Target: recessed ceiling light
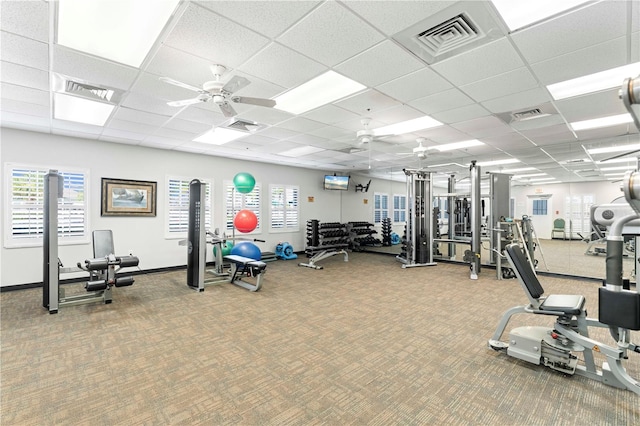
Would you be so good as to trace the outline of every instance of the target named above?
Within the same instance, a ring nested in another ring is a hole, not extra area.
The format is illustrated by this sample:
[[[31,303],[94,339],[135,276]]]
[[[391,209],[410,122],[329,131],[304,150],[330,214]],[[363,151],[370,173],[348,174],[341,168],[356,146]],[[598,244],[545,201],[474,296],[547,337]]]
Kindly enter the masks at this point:
[[[625,170],[635,170],[635,166],[614,166],[612,167],[601,167],[600,170],[603,171]]]
[[[311,146],[300,146],[302,147],[295,148],[285,151],[278,153],[280,155],[290,157],[298,157],[323,151],[325,149]]]
[[[335,101],[360,91],[367,87],[333,71],[327,71],[327,72],[275,98],[276,104],[274,108],[279,109],[294,114],[301,114],[321,106]]]
[[[428,116],[424,116],[418,118],[378,128],[372,130],[373,136],[398,135],[409,133],[416,131],[436,127],[444,124]]]
[[[611,153],[616,152],[631,151],[640,150],[640,144],[631,144],[629,145],[615,146],[599,148],[587,149],[588,154],[592,154]]]
[[[625,79],[640,74],[640,62],[634,63],[592,74],[553,84],[547,86],[547,88],[554,99],[558,100],[567,98],[614,88],[621,87]]]
[[[115,105],[58,93],[54,93],[54,118],[64,120],[89,124],[100,126],[104,125],[114,109]]]
[[[520,179],[534,177],[547,175],[547,173],[535,173],[531,174],[515,175],[514,174],[513,179]]]
[[[557,179],[553,177],[548,177],[550,178],[537,178],[529,179],[530,182],[536,182],[549,181],[553,181]]]
[[[140,67],[180,0],[154,0],[152,5],[148,0],[104,1],[69,0],[58,0],[57,43],[71,48],[135,67]]]
[[[221,145],[242,137],[247,135],[247,133],[229,129],[225,128],[217,127],[219,128],[214,128],[193,140],[194,142],[198,142],[216,145]]]
[[[637,163],[638,159],[635,155],[631,157],[615,158],[616,159],[604,160],[597,161],[594,163],[598,164],[602,164],[621,163],[631,163],[629,162]]]
[[[475,146],[484,145],[484,143],[478,140],[468,140],[459,142],[434,146],[429,147],[429,149],[433,149],[437,150],[441,152],[458,149],[462,149]]]
[[[511,31],[515,30],[542,20],[586,2],[588,0],[538,0],[526,2],[510,0],[492,0],[494,5]]]
[[[519,160],[514,158],[511,158],[507,159],[497,160],[482,162],[478,162],[477,165],[485,167],[490,166],[509,164],[518,163],[521,161]]]
[[[524,168],[519,168],[504,170],[499,171],[499,173],[510,174],[516,173],[519,172],[528,171],[537,170],[536,168],[532,167],[522,167]]]
[[[608,127],[621,124],[632,123],[633,121],[631,114],[627,113],[617,115],[604,117],[570,123],[570,125],[574,131],[588,130],[597,128]]]

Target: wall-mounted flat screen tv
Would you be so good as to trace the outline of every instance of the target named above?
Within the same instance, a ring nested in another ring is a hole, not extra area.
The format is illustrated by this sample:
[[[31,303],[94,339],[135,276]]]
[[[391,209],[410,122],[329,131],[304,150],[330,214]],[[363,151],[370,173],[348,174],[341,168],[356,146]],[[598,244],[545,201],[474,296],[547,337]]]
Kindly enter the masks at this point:
[[[324,175],[324,190],[348,190],[350,176],[346,176]]]

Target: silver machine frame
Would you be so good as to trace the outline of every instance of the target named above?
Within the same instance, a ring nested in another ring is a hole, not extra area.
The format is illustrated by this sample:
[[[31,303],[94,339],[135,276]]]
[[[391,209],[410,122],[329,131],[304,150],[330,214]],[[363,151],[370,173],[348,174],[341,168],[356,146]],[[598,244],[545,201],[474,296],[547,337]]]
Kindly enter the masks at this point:
[[[437,265],[433,260],[434,241],[433,234],[433,185],[431,172],[415,169],[404,169],[407,187],[407,199],[406,212],[407,218],[406,241],[406,258],[398,257],[396,258],[403,263],[402,268]]]
[[[64,267],[59,258],[58,247],[58,199],[63,197],[63,177],[55,170],[49,170],[44,179],[43,250],[43,306],[51,314],[57,313],[60,307],[100,302],[108,305],[113,300],[112,287],[131,286],[135,282],[132,276],[117,276],[120,270],[127,267],[137,267],[140,262],[136,256],[116,256],[113,252],[113,239],[110,231],[94,231],[93,235],[94,251],[94,259],[86,260],[84,267],[79,261],[76,267]],[[60,274],[79,272],[89,272],[90,278],[85,284],[86,293],[71,295],[66,295],[64,288],[60,287]],[[109,240],[108,244],[104,244],[105,238]]]
[[[587,318],[584,296],[568,295],[552,295],[541,297],[543,291],[535,276],[535,272],[529,263],[517,261],[509,254],[508,259],[529,299],[530,304],[513,307],[505,312],[488,344],[493,350],[504,351],[510,356],[538,365],[542,364],[566,374],[578,374],[618,388],[628,390],[640,395],[640,383],[629,375],[622,364],[631,352],[640,354],[640,347],[631,341],[631,330],[640,330],[640,295],[637,284],[635,291],[625,287],[623,278],[624,228],[640,220],[640,172],[627,172],[623,180],[622,190],[632,212],[610,210],[604,218],[610,220],[609,232],[606,238],[606,276],[603,287],[599,288],[599,319]],[[546,314],[558,317],[552,327],[518,327],[510,330],[509,344],[500,340],[512,316],[520,313]],[[634,79],[626,79],[620,91],[620,97],[633,117],[636,125],[640,130],[640,121],[634,107],[640,104],[640,75]],[[605,344],[589,337],[589,327],[607,328],[616,344]],[[595,364],[594,353],[599,353],[605,357],[600,370]],[[571,352],[582,352],[584,365],[578,363],[578,357]],[[537,285],[542,292],[532,294],[530,290]]]
[[[263,276],[266,269],[266,263],[242,256],[233,255],[223,256],[222,251],[223,245],[227,240],[224,236],[219,236],[217,232],[213,233],[207,231],[205,223],[206,215],[205,203],[206,189],[206,183],[194,178],[190,183],[189,194],[189,223],[187,240],[180,241],[179,245],[187,245],[187,287],[202,293],[207,285],[230,283],[254,292],[259,291],[263,284]],[[206,269],[206,251],[207,243],[216,246],[215,265],[213,270]],[[245,281],[243,277],[252,277],[255,282]],[[224,260],[229,265],[229,269],[225,271]]]

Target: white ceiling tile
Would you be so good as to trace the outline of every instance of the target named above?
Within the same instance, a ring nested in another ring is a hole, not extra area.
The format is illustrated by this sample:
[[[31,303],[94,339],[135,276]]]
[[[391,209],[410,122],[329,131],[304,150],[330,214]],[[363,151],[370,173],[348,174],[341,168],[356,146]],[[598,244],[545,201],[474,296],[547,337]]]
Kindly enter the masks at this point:
[[[628,50],[627,37],[621,37],[575,51],[530,65],[533,71],[541,83],[546,85],[575,78],[613,68],[627,64]]]
[[[272,0],[267,2],[263,1],[222,1],[219,0],[215,1],[198,1],[197,3],[206,8],[225,16],[230,19],[264,35],[270,38],[276,37],[320,3],[319,1],[278,1]]]
[[[387,35],[392,35],[414,24],[428,16],[435,14],[457,2],[451,1],[372,1],[348,0],[344,2],[346,6],[352,9],[369,22],[376,26]]]
[[[473,104],[447,111],[436,113],[432,115],[435,119],[444,123],[455,123],[489,115],[489,113],[486,109],[479,105]]]
[[[277,143],[281,143],[285,139],[295,136],[299,133],[298,132],[280,127],[270,127],[259,132],[258,134],[275,139],[280,141]]]
[[[106,129],[110,129],[114,131],[109,134],[112,136],[117,136],[117,131],[123,131],[129,133],[133,133],[139,135],[138,139],[142,140],[146,134],[151,134],[155,132],[159,125],[149,125],[138,122],[122,120],[117,118],[113,118],[108,121]]]
[[[335,2],[325,2],[306,16],[277,39],[281,43],[319,62],[330,66],[334,66],[380,42],[384,37],[373,28],[339,3]],[[316,37],[321,33],[324,37]]]
[[[333,124],[355,119],[362,118],[359,115],[334,105],[328,104],[304,114],[304,117],[319,122],[326,124]]]
[[[297,132],[304,132],[324,127],[324,124],[316,121],[301,117],[295,117],[281,123],[279,127]]]
[[[450,126],[471,135],[478,139],[493,136],[514,132],[511,128],[498,118],[493,116],[483,117],[456,123]]]
[[[3,100],[8,99],[49,107],[50,103],[50,95],[48,91],[45,91],[22,86],[19,86],[7,83],[0,83],[0,94]]]
[[[160,115],[121,107],[117,108],[112,118],[117,119],[134,122],[138,122],[152,126],[160,126],[170,118],[168,116]]]
[[[379,112],[402,104],[398,101],[375,90],[366,90],[335,103],[335,105],[361,115],[369,115],[372,113]]]
[[[369,127],[372,128],[379,127],[376,122],[383,124],[393,124],[412,119],[425,116],[421,112],[407,105],[400,105],[378,112],[373,112],[368,116],[373,120]]]
[[[44,71],[7,62],[1,60],[0,65],[0,81],[20,86],[24,86],[46,91],[49,91],[49,82],[48,73]]]
[[[185,143],[185,141],[153,135],[149,135],[146,139],[140,142],[140,146],[146,146],[154,148],[168,149],[172,149]]]
[[[321,137],[327,139],[333,139],[348,136],[353,136],[353,131],[337,127],[331,126],[327,126],[321,128],[312,130],[308,132],[309,134]]]
[[[49,105],[41,105],[32,103],[24,102],[18,100],[8,99],[2,99],[1,110],[4,112],[10,112],[29,115],[40,117],[51,117]]]
[[[176,114],[179,110],[179,108],[167,105],[166,101],[162,99],[141,94],[132,92],[130,92],[121,103],[122,106],[133,109],[170,116]]]
[[[415,132],[418,136],[427,138],[427,139],[440,144],[457,142],[470,139],[469,135],[465,133],[453,128],[449,126],[440,126],[435,128],[423,130]]]
[[[173,129],[196,134],[201,134],[211,129],[212,125],[201,123],[174,118],[168,122],[163,126],[166,128]]]
[[[490,145],[503,150],[511,152],[513,150],[521,148],[528,148],[533,147],[533,143],[520,134],[515,132],[501,134],[481,138],[483,142]]]
[[[252,31],[195,4],[191,3],[186,10],[177,24],[165,40],[167,45],[193,54],[206,59],[216,64],[221,64],[233,69],[244,62],[268,43],[268,39]]]
[[[613,89],[571,98],[556,101],[556,105],[560,113],[565,117],[568,122],[580,121],[610,115],[614,115],[626,113],[627,111],[623,103],[618,96],[618,88]]]
[[[52,65],[52,71],[68,76],[84,80],[89,83],[97,85],[126,90],[131,86],[138,72],[135,68],[118,64],[110,61],[100,59],[96,57],[83,54],[58,45],[54,45]]]
[[[4,111],[0,114],[0,130],[4,127],[9,128],[13,128],[38,132],[48,133],[50,128],[50,117],[40,117],[28,114],[23,114]]]
[[[40,41],[45,42],[49,42],[49,6],[53,2],[35,1],[0,1],[0,26],[2,30]]]
[[[190,141],[205,131],[199,132],[190,132],[173,129],[169,128],[165,126],[157,129],[154,133],[154,135],[183,141],[184,142]]]
[[[125,144],[132,145],[138,145],[138,143],[146,137],[146,135],[127,132],[122,131],[113,129],[104,129],[102,135],[100,135],[99,140],[108,142]]]
[[[328,68],[286,47],[276,43],[272,43],[240,67],[240,70],[286,88],[292,88],[301,84],[317,76]]]
[[[298,143],[306,145],[309,145],[322,148],[326,148],[327,143],[330,142],[326,139],[308,134],[299,134],[295,136],[288,139],[289,141]]]
[[[474,103],[473,100],[456,88],[447,90],[408,102],[409,105],[429,115],[438,112],[450,110]]]
[[[629,123],[605,128],[600,128],[581,131],[576,132],[580,140],[585,141],[602,138],[607,138],[612,135],[624,135],[638,133],[638,131],[633,123]],[[636,143],[640,141],[636,135]]]
[[[524,66],[524,63],[518,54],[507,39],[507,37],[502,38],[432,65],[432,68],[444,76],[456,86],[460,86],[508,72]]]
[[[154,74],[156,79],[159,77],[168,77],[194,86],[199,87],[206,81],[215,79],[209,67],[215,64],[208,60],[194,55],[187,52],[176,49],[163,44],[158,50],[146,68],[147,72]]]
[[[478,102],[489,100],[531,89],[538,87],[538,83],[535,78],[527,68],[523,67],[517,69],[466,85],[460,87],[461,90]]]
[[[3,61],[19,64],[43,70],[49,70],[48,51],[48,44],[2,31],[0,34],[0,53]]]
[[[627,28],[627,1],[602,1],[581,8],[572,13],[564,14],[544,22],[516,32],[511,36],[515,44],[523,55],[529,62],[534,63],[582,49],[586,47],[624,36]]]
[[[407,102],[443,91],[451,88],[453,86],[429,68],[424,69],[383,84],[375,88],[386,94],[403,102]]]
[[[413,56],[408,53],[390,40],[386,40],[381,43],[351,58],[336,67],[335,70],[356,81],[370,87],[374,87],[378,85],[418,70],[424,68],[424,64]],[[387,60],[392,57],[394,58],[393,66],[387,66]]]
[[[70,136],[78,137],[78,133],[82,135],[81,137],[88,137],[94,139],[98,137],[103,132],[103,127],[88,124],[69,121],[56,119],[52,119],[52,133],[63,134]]]
[[[245,114],[244,113],[242,117],[262,124],[273,125],[289,119],[293,117],[293,115],[289,113],[273,108],[260,107],[256,107],[249,112]]]
[[[529,107],[533,107],[551,101],[551,99],[546,89],[539,88],[529,90],[518,93],[482,102],[481,105],[493,113],[497,113],[523,110]]]

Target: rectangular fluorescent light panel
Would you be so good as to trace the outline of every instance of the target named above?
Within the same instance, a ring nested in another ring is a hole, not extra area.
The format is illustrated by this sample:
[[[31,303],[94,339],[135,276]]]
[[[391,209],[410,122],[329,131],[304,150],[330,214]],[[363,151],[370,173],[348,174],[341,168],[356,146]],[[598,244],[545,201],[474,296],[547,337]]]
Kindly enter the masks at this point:
[[[537,170],[536,168],[532,167],[522,167],[524,168],[519,168],[504,170],[503,170],[498,173],[510,174],[517,173],[517,172],[530,171]]]
[[[492,2],[511,31],[515,30],[540,21],[584,3],[588,0],[539,0],[524,2],[525,1],[503,0],[492,0]]]
[[[77,97],[58,93],[54,93],[54,118],[64,120],[100,126],[104,125],[114,109],[115,105],[99,102]]]
[[[478,140],[469,140],[453,143],[429,147],[429,149],[434,149],[443,152],[458,149],[462,149],[475,146],[484,145],[484,143]]]
[[[366,86],[332,71],[329,71],[279,96],[275,98],[276,103],[275,108],[294,114],[300,114],[351,95],[366,88]]]
[[[373,135],[378,136],[400,135],[416,131],[436,127],[444,124],[428,116],[424,116],[418,118],[382,127],[378,128],[372,130]]]
[[[587,149],[588,154],[594,154],[611,153],[616,152],[631,151],[640,150],[640,144],[629,144],[631,145],[616,146],[600,148]]]
[[[548,177],[550,178],[537,178],[529,179],[530,182],[536,182],[549,181],[553,181],[557,179],[553,177]]]
[[[621,124],[632,123],[633,119],[629,113],[625,113],[617,115],[610,116],[570,123],[570,125],[574,131],[588,130],[598,128],[608,127],[617,125]]]
[[[636,76],[640,73],[640,61],[632,64],[627,65],[592,74],[553,84],[547,86],[547,88],[554,99],[559,100],[618,87],[621,87],[625,79]]]
[[[155,0],[151,2],[144,0],[111,1],[107,0],[92,1],[81,0],[58,0],[57,43],[77,50],[135,67],[140,67],[180,0]]]
[[[323,151],[325,149],[311,146],[300,146],[302,147],[295,148],[285,151],[278,153],[280,155],[290,157],[299,157]]]
[[[604,160],[594,162],[597,164],[602,164],[621,163],[629,163],[633,162],[635,166],[638,160],[636,156],[632,156],[630,157],[617,158],[604,161]]]
[[[606,171],[625,170],[635,170],[635,166],[615,166],[611,167],[601,167],[600,170],[602,171]]]
[[[510,159],[497,160],[482,162],[478,162],[477,165],[483,167],[500,165],[509,164],[519,163],[521,161],[520,160],[513,158],[508,158]]]
[[[218,127],[213,129],[194,139],[193,140],[194,142],[198,142],[216,145],[221,145],[242,137],[247,135],[247,133],[225,128]]]
[[[533,173],[531,174],[515,175],[514,174],[513,179],[518,179],[534,177],[543,176],[548,174],[546,173]]]

